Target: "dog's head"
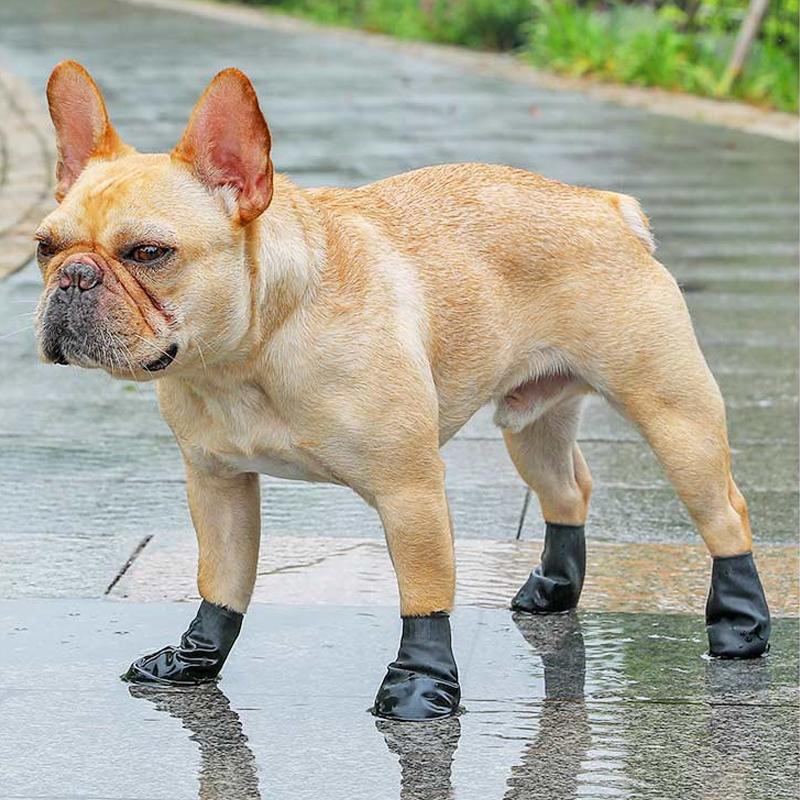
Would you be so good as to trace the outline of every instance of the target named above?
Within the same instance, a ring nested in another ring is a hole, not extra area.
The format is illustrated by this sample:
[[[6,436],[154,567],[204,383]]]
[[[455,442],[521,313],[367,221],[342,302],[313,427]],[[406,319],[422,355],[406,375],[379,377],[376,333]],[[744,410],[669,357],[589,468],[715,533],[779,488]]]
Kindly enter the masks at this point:
[[[63,62],[54,69],[46,89],[58,150],[56,198],[60,204],[37,229],[37,256],[45,284],[38,311],[37,330],[43,360],[104,369],[114,376],[142,380],[195,367],[221,353],[229,356],[243,347],[251,321],[250,307],[252,291],[246,229],[271,202],[273,185],[269,132],[250,81],[239,70],[223,70],[211,82],[195,107],[182,138],[170,154],[140,154],[121,140],[109,120],[102,94],[86,70],[75,62]]]

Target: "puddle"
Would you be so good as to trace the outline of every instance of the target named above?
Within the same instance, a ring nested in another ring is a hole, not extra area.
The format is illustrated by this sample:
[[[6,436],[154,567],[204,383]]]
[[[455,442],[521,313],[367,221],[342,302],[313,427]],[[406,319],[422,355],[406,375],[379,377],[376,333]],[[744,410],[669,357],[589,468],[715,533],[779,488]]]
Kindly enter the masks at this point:
[[[462,678],[465,712],[458,718],[427,724],[385,722],[365,713],[396,643],[400,623],[392,609],[375,607],[367,620],[362,609],[255,606],[247,615],[243,632],[219,685],[177,690],[130,687],[116,677],[131,658],[174,637],[194,610],[186,604],[39,601],[1,604],[4,700],[0,760],[5,766],[5,792],[24,797],[89,797],[308,800],[470,800],[607,797],[683,800],[687,798],[793,798],[797,768],[798,620],[776,619],[771,655],[753,662],[704,662],[698,617],[586,613],[548,617],[515,616],[500,610],[462,609],[454,616],[454,642]],[[24,639],[8,635],[20,626],[28,628]]]

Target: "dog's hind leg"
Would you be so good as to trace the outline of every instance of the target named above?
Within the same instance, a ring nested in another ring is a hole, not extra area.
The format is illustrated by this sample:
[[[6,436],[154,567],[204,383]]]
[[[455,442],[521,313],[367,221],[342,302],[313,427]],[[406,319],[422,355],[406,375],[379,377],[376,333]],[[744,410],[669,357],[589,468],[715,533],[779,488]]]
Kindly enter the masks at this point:
[[[584,528],[592,487],[591,475],[576,440],[582,401],[580,396],[563,400],[518,432],[506,429],[503,433],[509,454],[521,477],[537,495],[546,525],[544,547],[541,560],[512,601],[512,608],[530,613],[550,613],[567,611],[577,605],[583,584],[585,569],[585,551]]]
[[[259,476],[251,473],[228,475],[208,474],[196,469],[187,462],[187,492],[191,514],[198,540],[198,586],[202,601],[196,616],[181,638],[180,645],[166,647],[133,663],[124,678],[136,682],[192,684],[216,679],[237,637],[254,587],[257,569],[260,534]]]
[[[626,332],[630,346],[600,353],[609,368],[603,377],[607,397],[640,428],[693,520],[713,558],[711,589],[706,607],[707,630],[711,655],[733,658],[759,657],[767,648],[770,629],[769,612],[751,552],[752,542],[747,506],[732,477],[724,401],[696,341],[687,310],[677,285],[670,280],[657,296],[642,292],[636,303],[637,319]]]

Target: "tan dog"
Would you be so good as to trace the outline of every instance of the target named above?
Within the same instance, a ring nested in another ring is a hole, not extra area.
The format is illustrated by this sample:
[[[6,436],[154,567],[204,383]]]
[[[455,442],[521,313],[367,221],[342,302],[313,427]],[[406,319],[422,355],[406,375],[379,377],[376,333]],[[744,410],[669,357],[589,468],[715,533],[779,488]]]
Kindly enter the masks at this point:
[[[64,61],[52,73],[47,92],[58,141],[58,206],[36,232],[44,284],[37,322],[43,359],[104,370],[121,379],[157,380],[159,404],[185,458],[189,504],[199,543],[198,585],[205,602],[179,648],[167,648],[134,664],[128,678],[192,682],[215,676],[231,647],[254,587],[260,534],[258,473],[348,485],[379,511],[397,576],[405,630],[400,652],[379,693],[375,712],[404,719],[453,713],[459,701],[446,612],[453,606],[455,582],[452,535],[439,448],[483,405],[492,401],[512,459],[525,483],[537,493],[548,528],[544,558],[514,605],[531,612],[563,610],[576,604],[583,577],[583,530],[591,489],[591,476],[575,440],[583,396],[598,392],[643,431],[716,561],[708,621],[712,653],[755,656],[765,650],[770,621],[752,561],[747,506],[732,479],[723,400],[697,344],[681,291],[656,259],[647,220],[633,197],[572,187],[518,169],[477,164],[447,165],[419,170],[356,189],[300,189],[272,169],[269,132],[248,78],[233,68],[217,74],[196,106],[183,137],[171,154],[139,154],[120,140],[110,122],[99,90],[82,66]],[[715,649],[714,626],[724,632]]]

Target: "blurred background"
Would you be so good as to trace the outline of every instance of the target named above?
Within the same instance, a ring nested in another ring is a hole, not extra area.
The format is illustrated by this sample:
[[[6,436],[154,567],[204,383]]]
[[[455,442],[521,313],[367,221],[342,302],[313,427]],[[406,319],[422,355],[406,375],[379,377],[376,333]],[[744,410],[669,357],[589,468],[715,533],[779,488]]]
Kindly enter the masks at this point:
[[[618,82],[689,92],[712,97],[736,98],[770,108],[796,112],[798,105],[798,0],[648,0],[641,2],[583,0],[246,0],[249,4],[267,6],[325,23],[348,25],[405,38],[439,42],[489,50],[515,52],[534,65],[574,76],[592,76]]]

